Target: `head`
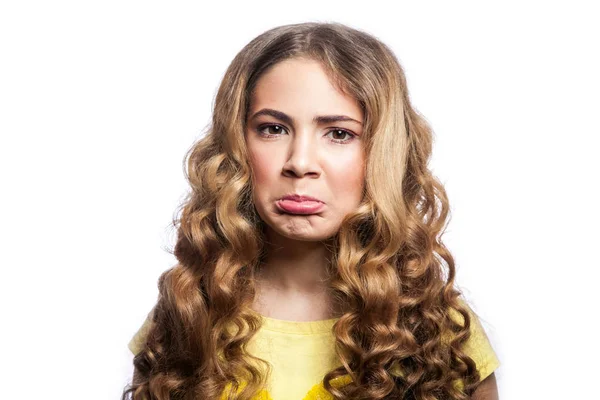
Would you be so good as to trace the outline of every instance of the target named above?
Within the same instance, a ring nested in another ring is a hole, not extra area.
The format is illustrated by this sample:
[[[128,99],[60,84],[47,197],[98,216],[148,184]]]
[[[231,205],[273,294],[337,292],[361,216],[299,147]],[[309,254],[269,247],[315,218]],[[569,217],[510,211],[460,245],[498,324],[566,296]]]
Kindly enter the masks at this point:
[[[357,209],[363,197],[365,170],[365,153],[362,140],[364,111],[357,99],[337,88],[319,61],[295,57],[280,61],[262,74],[249,97],[249,106],[244,130],[249,161],[253,174],[253,201],[260,217],[266,223],[269,236],[276,234],[292,239],[311,241],[324,240],[336,234],[345,216]],[[283,198],[291,194],[314,197],[315,201],[299,201]]]
[[[229,67],[216,98],[214,128],[222,134],[216,139],[234,160],[251,178],[244,191],[249,196],[240,203],[251,203],[260,220],[265,223],[267,234],[276,234],[292,239],[307,241],[325,240],[337,234],[346,219],[351,220],[356,213],[361,220],[369,218],[374,205],[379,202],[383,205],[379,210],[386,219],[397,225],[403,211],[402,179],[406,168],[407,132],[404,116],[408,100],[402,69],[391,51],[374,37],[340,24],[305,23],[272,28],[249,43],[238,55]],[[308,195],[318,199],[321,205],[315,210],[310,203],[298,204],[281,198],[290,194]],[[289,207],[309,209],[309,214],[296,214]]]

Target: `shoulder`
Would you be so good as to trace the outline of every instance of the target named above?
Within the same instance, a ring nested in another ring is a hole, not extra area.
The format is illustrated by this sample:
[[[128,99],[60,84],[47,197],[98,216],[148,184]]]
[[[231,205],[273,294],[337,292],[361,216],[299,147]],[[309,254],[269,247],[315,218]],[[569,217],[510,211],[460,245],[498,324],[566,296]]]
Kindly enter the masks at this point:
[[[500,366],[499,360],[486,333],[478,316],[464,299],[459,297],[458,300],[466,309],[470,318],[470,336],[464,344],[463,351],[471,357],[475,363],[480,374],[481,380],[483,380],[492,374],[494,370]],[[464,317],[457,311],[451,308],[449,311],[451,319],[464,326]]]
[[[466,308],[470,321],[470,329],[469,327],[470,336],[464,344],[462,349],[475,363],[480,375],[480,382],[491,376],[494,371],[500,366],[499,360],[477,315],[464,299],[459,298],[459,303]],[[450,318],[462,326],[464,326],[464,319],[461,313],[452,308],[449,310]],[[391,370],[392,375],[403,375],[397,362],[393,362]],[[442,340],[446,342],[451,341],[452,335],[448,333],[443,335]]]
[[[147,315],[141,326],[138,329],[128,343],[128,347],[131,352],[136,355],[142,350],[145,345],[148,333],[149,332],[153,322],[153,317],[154,307]]]

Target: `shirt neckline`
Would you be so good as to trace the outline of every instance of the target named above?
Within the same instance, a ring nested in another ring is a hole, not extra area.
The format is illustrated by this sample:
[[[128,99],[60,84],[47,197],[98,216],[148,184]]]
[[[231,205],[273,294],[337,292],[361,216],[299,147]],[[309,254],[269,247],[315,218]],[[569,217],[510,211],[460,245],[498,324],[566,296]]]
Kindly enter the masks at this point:
[[[262,324],[261,329],[278,332],[286,333],[305,334],[303,335],[312,334],[319,334],[332,332],[333,325],[341,318],[338,317],[324,320],[304,321],[284,320],[265,316],[255,311],[251,311],[262,319]]]

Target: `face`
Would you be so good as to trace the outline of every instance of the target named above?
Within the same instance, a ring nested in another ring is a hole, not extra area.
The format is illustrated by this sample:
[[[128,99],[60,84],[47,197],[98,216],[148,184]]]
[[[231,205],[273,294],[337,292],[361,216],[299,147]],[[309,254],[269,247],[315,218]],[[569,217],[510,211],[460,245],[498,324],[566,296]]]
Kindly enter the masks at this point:
[[[338,230],[342,220],[348,213],[356,209],[361,200],[364,183],[364,151],[362,141],[363,114],[359,104],[355,99],[337,90],[332,84],[320,64],[311,60],[294,59],[283,61],[271,67],[258,81],[251,99],[245,131],[246,142],[249,151],[254,183],[253,200],[258,213],[267,226],[268,234],[278,234],[291,239],[306,241],[324,240],[334,235]],[[314,197],[318,201],[300,201],[282,198],[290,194],[295,194]]]

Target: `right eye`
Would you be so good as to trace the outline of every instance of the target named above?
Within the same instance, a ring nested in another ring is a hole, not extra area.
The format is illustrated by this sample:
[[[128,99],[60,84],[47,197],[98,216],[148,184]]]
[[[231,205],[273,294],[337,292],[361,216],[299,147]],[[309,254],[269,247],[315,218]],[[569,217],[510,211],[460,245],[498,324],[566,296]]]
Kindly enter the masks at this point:
[[[267,125],[263,125],[258,128],[258,132],[262,135],[267,137],[272,136],[277,136],[279,132],[280,133],[286,129],[282,127],[282,126],[274,124],[265,124]],[[268,133],[270,132],[265,133],[264,131],[270,129],[274,129],[270,131],[275,133]]]

